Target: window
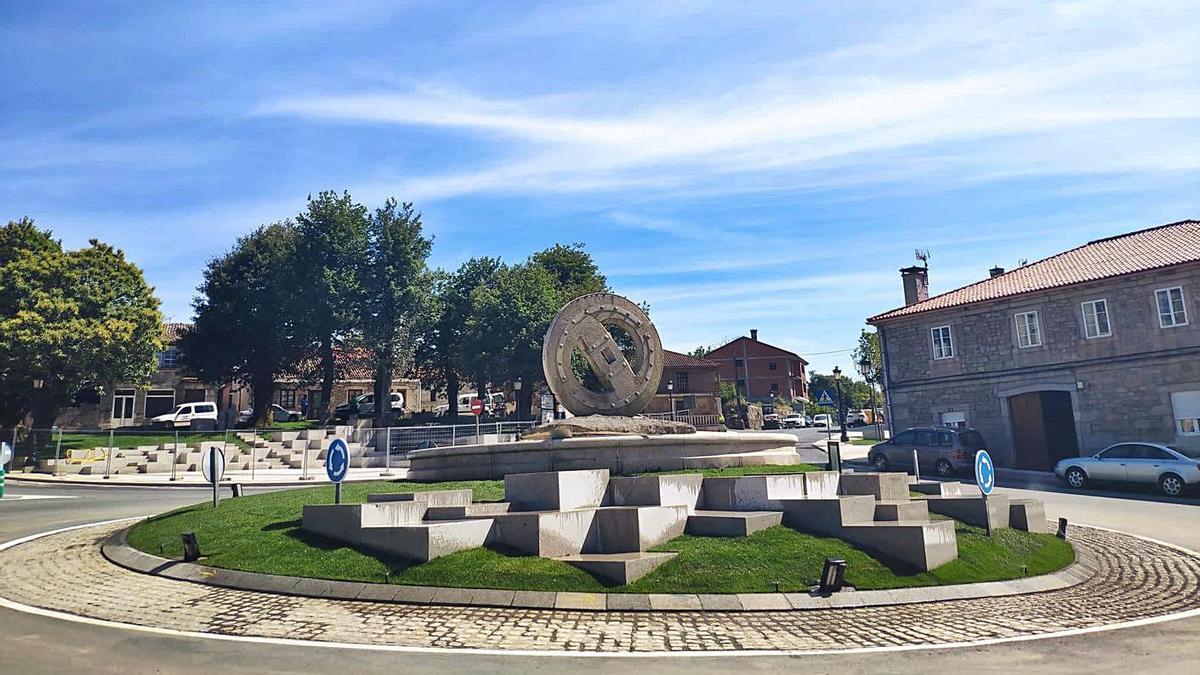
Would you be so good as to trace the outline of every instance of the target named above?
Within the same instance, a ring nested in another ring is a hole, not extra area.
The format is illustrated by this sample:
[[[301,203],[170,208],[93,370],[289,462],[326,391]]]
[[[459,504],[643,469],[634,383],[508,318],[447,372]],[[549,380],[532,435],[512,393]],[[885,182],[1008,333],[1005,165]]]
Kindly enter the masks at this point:
[[[295,408],[296,390],[292,389],[283,389],[276,392],[276,403],[286,408],[290,409]]]
[[[738,378],[736,382],[735,388],[739,390],[744,390],[746,387],[746,383],[744,379]]]
[[[940,418],[941,426],[952,428],[962,428],[966,427],[966,417],[965,412],[959,411],[952,411],[941,413]]]
[[[676,374],[676,391],[679,393],[689,393],[689,381],[687,372],[679,371]]]
[[[934,445],[935,432],[928,430],[917,430],[915,433],[915,439],[913,443],[914,445],[923,446],[927,446]]]
[[[1101,453],[1100,457],[1107,460],[1118,459],[1135,459],[1140,457],[1141,453],[1137,444],[1121,444],[1108,449]]]
[[[197,413],[216,413],[215,405],[210,403],[207,403],[194,406],[194,411]]]
[[[1082,303],[1083,318],[1086,338],[1090,339],[1111,336],[1111,329],[1106,300],[1101,299]]]
[[[1174,461],[1176,458],[1163,450],[1152,446],[1142,445],[1141,447],[1142,459],[1161,461]]]
[[[112,417],[114,421],[124,421],[133,419],[133,414],[135,395],[135,389],[119,389],[114,392],[112,407]]]
[[[894,437],[893,443],[901,445],[908,445],[913,444],[915,435],[913,431],[904,431]]]
[[[1157,290],[1155,294],[1160,320],[1160,327],[1166,328],[1186,325],[1188,322],[1182,287]]]
[[[938,432],[936,438],[935,444],[944,447],[953,447],[954,443],[952,434],[948,432]]]
[[[771,372],[777,370],[777,366],[776,362],[768,362],[768,368]]]
[[[739,368],[744,366],[744,361],[742,358],[738,357],[734,359],[734,365]]]
[[[776,393],[779,391],[779,387],[778,383],[771,383],[770,388],[770,389],[772,393]]]
[[[1173,392],[1171,396],[1174,415],[1176,432],[1181,435],[1200,436],[1200,391]]]
[[[147,392],[145,402],[145,417],[153,417],[171,412],[175,406],[175,390],[151,390]]]
[[[1039,346],[1042,344],[1039,319],[1036,311],[1020,313],[1015,315],[1018,343],[1019,348],[1027,348]]]
[[[355,397],[360,397],[364,394],[362,389],[348,389],[347,392],[347,403],[351,402]],[[468,404],[471,397],[468,396]]]
[[[157,353],[158,367],[161,369],[172,369],[178,367],[179,350],[174,347],[170,347],[165,350]]]
[[[959,432],[958,436],[962,447],[969,449],[980,449],[984,447],[984,443],[982,435],[977,431],[972,431]]]
[[[950,326],[939,326],[931,329],[934,359],[938,360],[952,358],[954,353]]]

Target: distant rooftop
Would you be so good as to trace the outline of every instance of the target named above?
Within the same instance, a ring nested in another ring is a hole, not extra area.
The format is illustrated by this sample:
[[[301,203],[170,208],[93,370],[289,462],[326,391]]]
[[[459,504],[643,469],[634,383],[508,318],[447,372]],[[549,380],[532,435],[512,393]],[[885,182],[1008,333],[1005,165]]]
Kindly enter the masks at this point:
[[[698,358],[685,354],[664,349],[664,356],[663,360],[665,368],[677,369],[698,368],[719,368],[720,364],[716,362]]]
[[[868,324],[934,310],[966,305],[1038,291],[1120,276],[1192,262],[1200,262],[1200,220],[1187,220],[1098,240],[984,280],[869,318]]]

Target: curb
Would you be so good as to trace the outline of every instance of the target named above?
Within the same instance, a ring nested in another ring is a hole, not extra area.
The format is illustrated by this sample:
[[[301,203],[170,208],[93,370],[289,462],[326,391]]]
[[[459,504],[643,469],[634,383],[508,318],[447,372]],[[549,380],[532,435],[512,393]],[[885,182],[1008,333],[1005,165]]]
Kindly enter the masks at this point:
[[[158,481],[137,481],[99,478],[92,480],[65,479],[43,474],[28,474],[22,475],[6,474],[6,482],[47,485],[94,487],[98,486],[172,488],[196,488],[211,489],[211,484],[203,481],[186,481],[182,480],[172,481],[165,479]],[[313,473],[313,480],[302,481],[297,477],[284,480],[232,480],[219,482],[222,489],[236,484],[246,487],[309,487],[319,485],[332,485],[320,475]],[[368,477],[347,476],[346,483],[398,480],[403,479],[394,475],[389,477],[376,475]]]
[[[167,559],[138,551],[127,543],[126,536],[132,525],[112,533],[101,546],[102,556],[113,564],[135,572],[177,580],[227,588],[333,600],[351,600],[412,605],[445,605],[586,611],[710,611],[733,612],[775,611],[817,611],[848,608],[879,607],[1042,593],[1074,587],[1093,577],[1098,572],[1087,551],[1077,550],[1076,562],[1054,573],[1015,580],[886,590],[846,591],[827,596],[808,593],[669,594],[646,594],[528,591],[417,586],[329,580],[241,571]]]

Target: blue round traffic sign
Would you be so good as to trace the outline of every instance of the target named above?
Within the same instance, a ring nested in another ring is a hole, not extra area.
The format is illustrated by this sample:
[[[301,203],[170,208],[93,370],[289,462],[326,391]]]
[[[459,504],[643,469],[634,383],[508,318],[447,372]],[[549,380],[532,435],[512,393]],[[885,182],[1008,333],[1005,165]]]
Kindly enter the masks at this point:
[[[988,495],[992,492],[995,485],[995,470],[994,465],[989,455],[986,450],[979,450],[975,456],[975,475],[978,486],[984,495]]]
[[[338,438],[332,441],[327,451],[325,462],[325,467],[327,475],[332,482],[339,483],[345,478],[348,472],[349,464],[349,460],[348,447],[342,439]]]

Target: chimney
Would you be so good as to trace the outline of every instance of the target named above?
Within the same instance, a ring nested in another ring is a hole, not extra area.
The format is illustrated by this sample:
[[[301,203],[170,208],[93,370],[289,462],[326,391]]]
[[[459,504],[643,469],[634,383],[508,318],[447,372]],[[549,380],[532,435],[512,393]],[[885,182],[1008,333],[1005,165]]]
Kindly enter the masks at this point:
[[[928,299],[928,268],[921,266],[912,266],[900,270],[902,278],[906,306]]]
[[[756,341],[758,340],[758,330],[756,329],[751,329],[750,332],[750,339]]]
[[[1005,268],[996,266],[990,269],[989,272],[990,278],[995,278],[1005,273]]]

